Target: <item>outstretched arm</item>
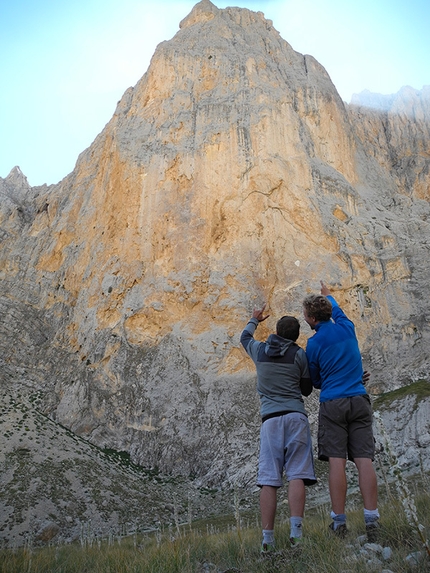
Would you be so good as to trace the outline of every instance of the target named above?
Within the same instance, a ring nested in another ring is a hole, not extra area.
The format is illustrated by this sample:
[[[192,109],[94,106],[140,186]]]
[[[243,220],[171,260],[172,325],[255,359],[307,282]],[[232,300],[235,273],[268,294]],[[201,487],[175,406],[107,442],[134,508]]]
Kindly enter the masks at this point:
[[[346,320],[354,326],[352,322],[346,315],[342,309],[339,306],[337,302],[332,295],[330,290],[325,283],[321,280],[320,282],[321,286],[321,294],[324,296],[329,297],[329,299],[332,304],[333,309],[332,316],[333,321],[337,323],[338,322]]]
[[[269,315],[264,315],[264,311],[266,306],[266,302],[261,309],[254,309],[252,317],[248,322],[243,331],[240,340],[243,346],[249,355],[251,346],[249,345],[255,343],[253,336],[256,329],[259,323],[267,319]]]

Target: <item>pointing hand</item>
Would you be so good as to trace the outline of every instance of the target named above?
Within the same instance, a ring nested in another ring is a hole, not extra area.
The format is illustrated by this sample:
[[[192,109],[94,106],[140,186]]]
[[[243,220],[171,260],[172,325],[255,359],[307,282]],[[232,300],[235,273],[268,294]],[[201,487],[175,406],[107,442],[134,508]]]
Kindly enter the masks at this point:
[[[270,315],[268,314],[264,316],[263,314],[266,306],[266,303],[264,303],[261,309],[254,309],[252,317],[258,320],[258,322],[262,322],[267,319]]]
[[[320,281],[321,287],[321,294],[324,296],[329,296],[331,294],[330,291],[323,281],[322,280]]]

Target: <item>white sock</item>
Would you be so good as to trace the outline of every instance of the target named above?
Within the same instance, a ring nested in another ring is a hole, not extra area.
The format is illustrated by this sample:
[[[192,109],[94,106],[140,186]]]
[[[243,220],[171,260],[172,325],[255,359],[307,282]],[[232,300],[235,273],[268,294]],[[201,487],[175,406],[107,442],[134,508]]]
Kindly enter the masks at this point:
[[[302,536],[302,523],[303,517],[293,516],[291,517],[290,518],[290,537],[295,538],[301,538]]]
[[[274,545],[274,530],[264,530],[263,528],[263,543],[270,544]]]
[[[335,531],[340,525],[342,525],[346,524],[346,514],[337,514],[333,511],[331,511],[330,515],[333,520],[334,528]]]
[[[378,520],[380,516],[378,509],[372,510],[368,510],[364,508],[364,517],[365,523],[369,523],[374,522]]]

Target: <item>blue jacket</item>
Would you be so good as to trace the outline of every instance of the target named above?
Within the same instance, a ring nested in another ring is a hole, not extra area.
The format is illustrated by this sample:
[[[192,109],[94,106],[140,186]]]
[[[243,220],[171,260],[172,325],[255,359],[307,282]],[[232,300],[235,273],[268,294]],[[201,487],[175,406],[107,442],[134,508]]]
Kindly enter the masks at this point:
[[[242,333],[240,340],[246,351],[255,363],[257,371],[257,391],[260,397],[260,411],[263,422],[267,418],[289,412],[299,412],[307,415],[302,395],[308,396],[312,391],[312,385],[309,374],[305,351],[294,342],[271,333],[266,342],[256,341],[253,336],[258,324],[257,319],[252,318],[248,323]]]
[[[320,402],[341,398],[367,394],[363,382],[363,370],[361,356],[353,322],[347,318],[333,297],[327,296],[333,305],[332,320],[319,322],[315,328],[315,334],[308,340],[306,350],[312,383],[315,388],[321,389]]]

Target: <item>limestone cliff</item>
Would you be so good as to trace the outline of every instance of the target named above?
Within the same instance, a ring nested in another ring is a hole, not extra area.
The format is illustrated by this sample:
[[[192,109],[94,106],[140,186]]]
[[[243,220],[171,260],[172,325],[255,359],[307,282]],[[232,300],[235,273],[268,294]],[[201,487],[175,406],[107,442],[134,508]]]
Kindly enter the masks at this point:
[[[254,483],[259,419],[253,367],[239,345],[239,334],[255,305],[267,300],[272,317],[256,333],[262,339],[286,311],[301,317],[301,301],[324,278],[349,316],[355,321],[366,367],[372,371],[371,390],[379,393],[428,375],[430,331],[427,319],[430,303],[428,279],[430,158],[430,90],[402,90],[386,108],[375,112],[358,101],[349,107],[343,103],[324,68],[313,57],[296,53],[262,14],[239,8],[218,9],[209,0],[202,0],[182,22],[176,36],[158,46],[147,71],[135,87],[127,89],[107,127],[78,158],[74,171],[57,185],[31,188],[18,168],[0,182],[1,384],[11,395],[40,393],[42,412],[99,446],[128,451],[135,462],[174,473],[195,474],[206,483]],[[314,421],[317,396],[307,401]],[[310,333],[305,324],[299,341],[304,345]]]

